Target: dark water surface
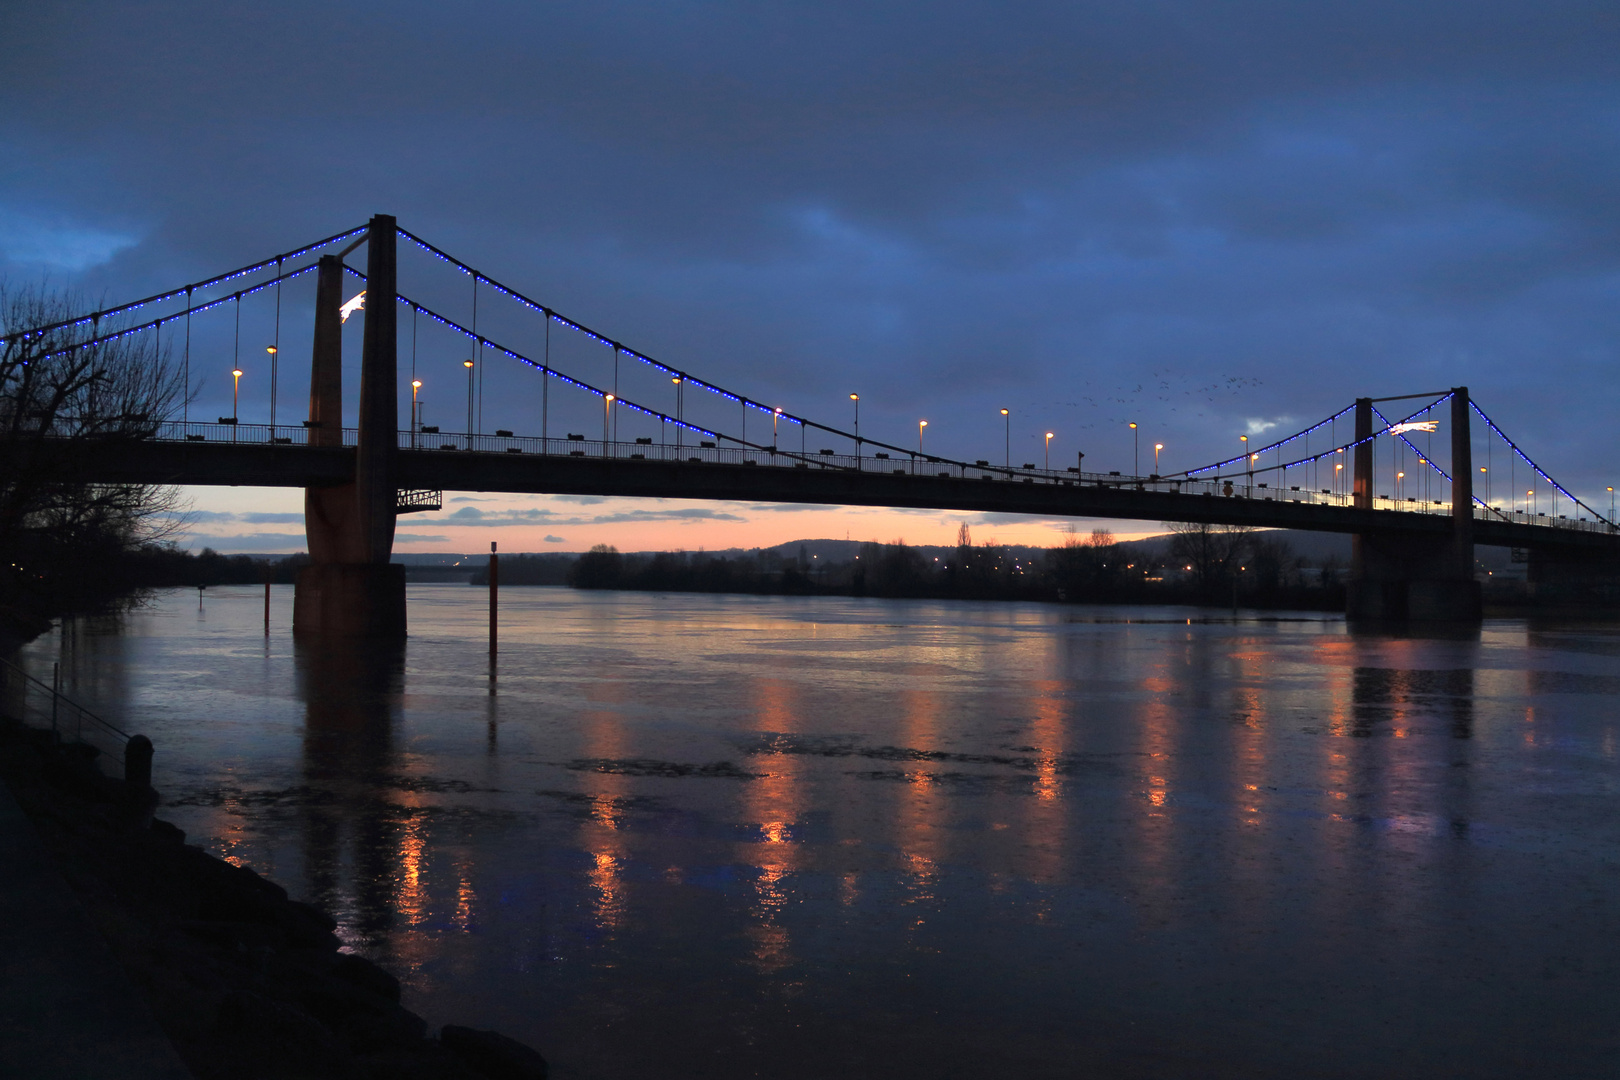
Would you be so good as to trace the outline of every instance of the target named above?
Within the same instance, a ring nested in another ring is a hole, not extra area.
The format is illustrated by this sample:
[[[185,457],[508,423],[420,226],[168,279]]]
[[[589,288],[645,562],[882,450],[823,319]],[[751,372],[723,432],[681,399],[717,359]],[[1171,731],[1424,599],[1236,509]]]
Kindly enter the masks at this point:
[[[403,976],[407,1004],[430,1020],[492,1026],[542,1048],[561,1077],[1421,1077],[1614,1076],[1620,1059],[1620,628],[1494,622],[1458,640],[1352,636],[1338,619],[1227,620],[1178,609],[505,591],[499,675],[488,677],[483,593],[465,586],[413,586],[409,643],[380,653],[293,644],[289,590],[278,590],[266,639],[259,589],[172,591],[117,624],[81,622],[25,650],[36,673],[60,658],[71,693],[154,741],[168,816],[209,849],[252,866],[340,915],[344,940]]]

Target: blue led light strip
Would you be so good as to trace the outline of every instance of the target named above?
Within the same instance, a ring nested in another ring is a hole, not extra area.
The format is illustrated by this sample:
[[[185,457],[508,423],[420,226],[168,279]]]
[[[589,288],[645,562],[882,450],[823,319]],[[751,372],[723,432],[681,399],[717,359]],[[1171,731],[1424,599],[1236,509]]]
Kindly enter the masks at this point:
[[[1575,504],[1593,514],[1594,518],[1615,528],[1615,523],[1597,512],[1556,482],[1518,447],[1471,399],[1470,407],[1486,423],[1489,428],[1503,440],[1510,449],[1554,489],[1563,494]]]
[[[77,318],[0,336],[0,342],[9,343],[26,340],[63,328],[97,322],[107,317],[166,300],[243,276],[348,238],[366,230],[370,226],[361,226],[289,252],[269,258],[231,272],[129,303],[99,311]]]
[[[1411,449],[1421,462],[1425,463],[1448,483],[1452,483],[1452,477],[1437,465],[1428,454],[1414,445],[1403,432],[1398,434],[1397,438]],[[1371,406],[1373,414],[1386,425],[1386,430],[1395,427],[1374,405]],[[1505,518],[1501,513],[1490,506],[1476,495],[1472,495],[1473,502],[1484,508]],[[1441,403],[1437,402],[1431,409]]]
[[[1298,460],[1250,470],[1229,477],[1218,475],[1213,480],[1233,479],[1241,475],[1285,470],[1314,462],[1371,441],[1387,433],[1387,428],[1372,432],[1366,439],[1357,440]],[[1397,423],[1404,423],[1431,410],[1451,397],[1450,392]],[[1230,461],[1245,461],[1247,455]]]
[[[863,436],[857,440],[853,433],[786,412],[742,396],[649,357],[558,313],[537,301],[496,281],[404,229],[400,228],[397,233],[424,251],[447,263],[520,304],[592,339],[617,350],[658,370],[744,406],[753,408],[786,421],[879,448],[909,455],[926,457],[906,448]],[[939,457],[941,463],[953,463]]]
[[[1199,473],[1217,470],[1233,463],[1247,461],[1251,454],[1259,455],[1288,444],[1330,424],[1354,409],[1352,405],[1316,424],[1270,445],[1215,464],[1170,475],[1190,477]]]
[[[247,289],[232,293],[201,305],[196,305],[149,322],[51,350],[30,358],[31,363],[112,341],[160,327],[163,322],[170,322],[192,314],[197,314],[251,295],[282,282],[295,278],[315,269],[318,264],[309,264],[297,270],[285,273]],[[58,324],[58,328],[79,323]]]
[[[605,400],[610,392],[575,378],[505,347],[400,294],[398,302],[488,348]],[[731,442],[747,448],[791,458],[809,460],[808,456],[777,448],[750,442],[679,420],[657,410],[645,407],[628,399],[615,395],[614,400],[634,411],[696,433]],[[364,276],[351,269],[357,276]]]

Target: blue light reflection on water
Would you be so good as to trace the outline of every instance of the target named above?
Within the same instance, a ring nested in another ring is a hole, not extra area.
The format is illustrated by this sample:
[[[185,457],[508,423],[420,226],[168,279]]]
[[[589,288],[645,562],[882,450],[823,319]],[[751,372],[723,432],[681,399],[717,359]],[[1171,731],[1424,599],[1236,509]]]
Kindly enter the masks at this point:
[[[1352,635],[1335,619],[1227,620],[1181,610],[504,590],[499,670],[488,671],[483,593],[460,586],[417,586],[410,595],[411,640],[398,651],[295,645],[289,636],[291,590],[276,590],[266,638],[260,589],[173,590],[116,624],[83,620],[24,651],[36,672],[60,658],[71,693],[155,742],[167,816],[215,852],[244,861],[341,916],[345,940],[403,975],[409,1004],[433,1021],[493,1026],[544,1048],[562,1076],[1077,1075],[1514,1075],[1534,1066],[1579,1076],[1620,1066],[1610,1007],[1620,989],[1620,632],[1493,621],[1477,634],[1432,640]]]

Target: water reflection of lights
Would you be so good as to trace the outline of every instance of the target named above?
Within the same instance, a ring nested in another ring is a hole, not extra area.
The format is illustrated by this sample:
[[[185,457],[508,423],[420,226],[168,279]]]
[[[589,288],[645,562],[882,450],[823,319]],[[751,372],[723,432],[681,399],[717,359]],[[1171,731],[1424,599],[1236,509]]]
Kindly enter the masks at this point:
[[[623,915],[622,872],[619,858],[611,852],[599,851],[594,854],[594,862],[588,878],[595,893],[595,921],[598,927],[605,931],[615,929]]]
[[[797,758],[784,755],[781,767],[756,780],[742,792],[742,819],[757,826],[760,841],[748,855],[756,869],[753,921],[745,932],[751,943],[751,960],[756,969],[768,975],[793,963],[791,935],[779,920],[786,909],[799,856],[791,834],[800,810],[801,791]],[[800,723],[795,698],[799,688],[784,679],[764,678],[754,684],[754,704],[760,722],[767,730],[783,734],[800,730]]]
[[[464,863],[457,865],[457,892],[456,909],[452,921],[459,930],[466,932],[472,928],[474,914],[473,910],[477,897],[470,880],[469,867]]]
[[[424,879],[426,841],[422,816],[412,815],[406,818],[399,848],[399,864],[398,887],[395,900],[396,909],[407,927],[419,924],[426,918],[427,894]]]

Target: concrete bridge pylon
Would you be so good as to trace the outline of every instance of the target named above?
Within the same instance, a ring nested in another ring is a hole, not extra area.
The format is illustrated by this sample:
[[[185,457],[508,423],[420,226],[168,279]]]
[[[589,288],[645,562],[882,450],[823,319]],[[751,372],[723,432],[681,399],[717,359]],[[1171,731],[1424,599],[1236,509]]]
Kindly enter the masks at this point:
[[[1346,613],[1349,621],[1369,623],[1422,622],[1469,623],[1482,620],[1482,589],[1474,574],[1474,524],[1469,390],[1459,386],[1451,391],[1451,457],[1452,489],[1451,528],[1448,534],[1421,535],[1405,531],[1363,532],[1352,535],[1352,576],[1347,588]],[[1361,398],[1355,403],[1354,506],[1371,511],[1374,505],[1373,399]]]
[[[337,485],[305,488],[306,532],[311,563],[296,580],[293,627],[295,633],[394,639],[406,636],[404,567],[390,564],[397,511],[397,319],[396,220],[390,215],[375,215],[367,232],[367,273],[358,432],[352,480]],[[309,409],[309,444],[329,448],[342,448],[342,254],[323,256],[319,261]]]

